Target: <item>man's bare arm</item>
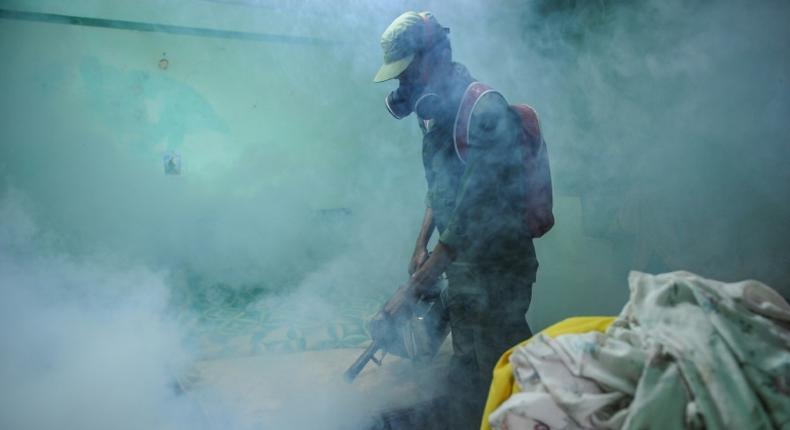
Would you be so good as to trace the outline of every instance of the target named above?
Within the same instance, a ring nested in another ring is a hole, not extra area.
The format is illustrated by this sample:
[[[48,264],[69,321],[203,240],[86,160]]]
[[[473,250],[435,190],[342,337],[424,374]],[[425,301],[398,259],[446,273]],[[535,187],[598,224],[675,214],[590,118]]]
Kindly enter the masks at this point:
[[[386,315],[393,316],[404,309],[407,304],[413,302],[417,295],[433,295],[437,291],[430,291],[438,278],[455,256],[454,251],[439,241],[430,256],[427,251],[427,245],[435,227],[432,211],[429,206],[425,213],[421,230],[416,243],[414,255],[409,267],[410,281],[397,291],[383,307],[383,311]]]
[[[428,243],[435,227],[432,211],[431,207],[427,207],[424,216],[420,231],[416,241],[414,250],[408,269],[410,275],[414,274],[425,262],[428,258],[428,253],[427,249]]]

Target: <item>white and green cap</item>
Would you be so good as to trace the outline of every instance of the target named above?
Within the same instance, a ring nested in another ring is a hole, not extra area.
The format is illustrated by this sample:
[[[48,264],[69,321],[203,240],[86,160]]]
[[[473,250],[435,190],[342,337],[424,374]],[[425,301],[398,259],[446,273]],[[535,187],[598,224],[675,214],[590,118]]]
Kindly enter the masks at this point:
[[[384,55],[384,63],[374,78],[374,82],[382,82],[395,78],[403,72],[413,60],[418,52],[427,48],[441,38],[445,37],[447,29],[440,26],[438,22],[430,12],[416,12],[410,11],[404,13],[394,20],[384,32],[381,37],[381,45]]]

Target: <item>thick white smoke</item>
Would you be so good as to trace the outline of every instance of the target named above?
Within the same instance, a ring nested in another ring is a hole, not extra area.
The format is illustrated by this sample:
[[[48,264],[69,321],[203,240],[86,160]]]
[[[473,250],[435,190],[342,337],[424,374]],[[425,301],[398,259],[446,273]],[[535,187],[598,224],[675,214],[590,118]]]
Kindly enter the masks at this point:
[[[18,194],[11,193],[0,204],[0,342],[2,349],[0,356],[0,428],[28,430],[60,428],[67,429],[151,429],[180,428],[200,417],[193,405],[178,389],[178,377],[188,364],[189,353],[183,348],[180,330],[167,317],[166,308],[168,293],[163,274],[138,266],[116,262],[105,256],[71,256],[58,251],[54,240],[39,232],[23,208]]]
[[[9,190],[0,201],[0,383],[0,428],[31,430],[58,428],[70,430],[136,429],[240,429],[317,428],[337,430],[369,426],[377,412],[404,400],[403,389],[390,384],[388,389],[346,384],[340,376],[361,349],[273,354],[258,358],[201,361],[202,352],[185,346],[195,327],[193,319],[178,320],[171,317],[174,309],[169,275],[107,255],[79,255],[66,253],[58,247],[57,236],[39,229],[26,208],[25,196]],[[268,308],[286,310],[275,317],[294,327],[311,327],[336,321],[342,313],[335,304],[326,301],[328,295],[362,293],[349,285],[357,272],[354,261],[342,257],[314,273],[291,291],[269,299]]]

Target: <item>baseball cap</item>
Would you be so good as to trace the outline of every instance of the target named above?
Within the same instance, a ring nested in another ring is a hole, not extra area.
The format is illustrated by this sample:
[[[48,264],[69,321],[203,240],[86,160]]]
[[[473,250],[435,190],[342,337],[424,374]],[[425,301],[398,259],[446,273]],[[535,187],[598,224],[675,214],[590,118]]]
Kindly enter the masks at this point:
[[[374,78],[374,82],[381,82],[396,78],[409,66],[418,52],[427,48],[444,37],[448,30],[440,25],[430,12],[416,12],[410,11],[404,13],[394,20],[384,32],[381,37],[381,45],[384,55],[384,63]]]

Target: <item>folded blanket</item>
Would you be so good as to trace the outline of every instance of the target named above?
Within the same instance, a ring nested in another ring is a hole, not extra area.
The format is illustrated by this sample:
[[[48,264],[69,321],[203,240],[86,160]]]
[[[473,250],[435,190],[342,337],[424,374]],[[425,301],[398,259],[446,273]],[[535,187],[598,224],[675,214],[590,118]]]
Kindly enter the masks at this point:
[[[503,403],[515,393],[520,392],[521,390],[513,375],[513,367],[510,361],[511,354],[519,347],[525,344],[530,340],[527,340],[505,352],[496,364],[493,373],[493,378],[486,404],[481,430],[490,430],[489,422],[487,417]],[[585,333],[593,331],[604,332],[616,318],[611,316],[586,316],[568,318],[544,329],[540,334],[551,337],[555,337],[566,334],[579,333]]]
[[[687,272],[675,272],[655,276],[632,271],[629,277],[630,299],[619,316],[606,331],[552,336],[541,334],[514,350],[510,358],[514,376],[522,391],[514,394],[488,417],[493,429],[549,429],[618,428],[636,429],[665,428],[751,429],[790,428],[790,307],[778,293],[758,281],[726,283],[705,279]]]

